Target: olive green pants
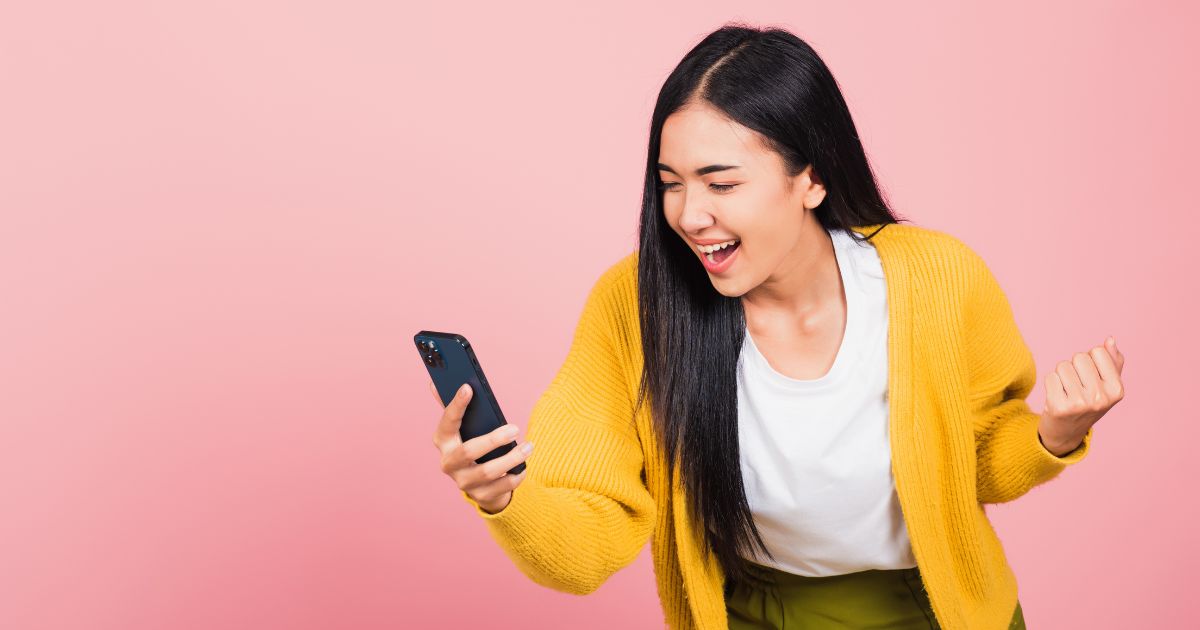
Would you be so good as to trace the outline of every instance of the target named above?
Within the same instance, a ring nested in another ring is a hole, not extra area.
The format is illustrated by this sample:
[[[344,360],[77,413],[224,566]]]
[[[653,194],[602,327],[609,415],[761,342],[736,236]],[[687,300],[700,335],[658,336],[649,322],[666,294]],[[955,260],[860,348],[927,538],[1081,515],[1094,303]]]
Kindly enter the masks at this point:
[[[726,584],[726,605],[730,630],[760,629],[815,630],[839,629],[940,630],[917,568],[890,570],[869,570],[842,575],[819,577],[802,576],[755,564],[751,567],[764,581],[760,584],[730,582]],[[1024,618],[1018,601],[1008,630],[1025,630]]]

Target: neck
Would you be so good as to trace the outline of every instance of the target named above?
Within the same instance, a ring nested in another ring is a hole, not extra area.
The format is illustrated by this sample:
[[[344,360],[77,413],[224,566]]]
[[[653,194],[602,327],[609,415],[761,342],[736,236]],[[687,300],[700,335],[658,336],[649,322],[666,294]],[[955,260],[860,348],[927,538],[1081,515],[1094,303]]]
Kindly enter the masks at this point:
[[[841,278],[831,237],[810,212],[810,218],[793,248],[767,279],[741,298],[749,319],[751,312],[768,312],[802,318],[824,308],[832,300],[841,300],[842,291]]]

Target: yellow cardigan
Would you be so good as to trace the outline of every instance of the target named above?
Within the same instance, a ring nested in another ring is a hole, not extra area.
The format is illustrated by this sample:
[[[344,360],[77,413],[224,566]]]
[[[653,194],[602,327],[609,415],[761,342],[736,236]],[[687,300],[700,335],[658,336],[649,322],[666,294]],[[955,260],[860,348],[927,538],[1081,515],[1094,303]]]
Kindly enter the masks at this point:
[[[982,504],[1012,501],[1085,457],[1092,434],[1090,430],[1078,449],[1058,458],[1041,446],[1037,433],[1038,416],[1024,401],[1036,382],[1035,360],[1019,333],[1009,302],[983,260],[961,241],[945,233],[909,224],[890,224],[873,237],[884,270],[888,294],[889,426],[894,480],[913,550],[937,619],[945,630],[1006,628],[1018,599],[1016,580]],[[596,590],[610,575],[632,562],[650,538],[657,589],[667,624],[673,628],[727,628],[723,574],[714,554],[703,561],[700,532],[689,517],[679,473],[668,484],[664,457],[654,435],[648,405],[630,422],[642,365],[637,297],[637,251],[605,270],[590,292],[563,365],[533,409],[525,434],[535,445],[526,477],[504,510],[488,515],[463,491],[507,556],[534,582],[559,591],[583,595]],[[852,228],[867,236],[879,225]]]

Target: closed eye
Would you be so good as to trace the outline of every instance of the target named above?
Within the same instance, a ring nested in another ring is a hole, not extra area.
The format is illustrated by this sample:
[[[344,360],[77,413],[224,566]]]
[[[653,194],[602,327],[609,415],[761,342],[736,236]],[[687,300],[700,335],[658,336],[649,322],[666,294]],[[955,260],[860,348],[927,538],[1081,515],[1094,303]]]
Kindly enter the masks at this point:
[[[739,184],[715,184],[710,184],[710,188],[716,192],[723,193],[732,189]],[[658,190],[663,191],[674,190],[673,186],[681,185],[677,182],[663,182],[658,184]]]

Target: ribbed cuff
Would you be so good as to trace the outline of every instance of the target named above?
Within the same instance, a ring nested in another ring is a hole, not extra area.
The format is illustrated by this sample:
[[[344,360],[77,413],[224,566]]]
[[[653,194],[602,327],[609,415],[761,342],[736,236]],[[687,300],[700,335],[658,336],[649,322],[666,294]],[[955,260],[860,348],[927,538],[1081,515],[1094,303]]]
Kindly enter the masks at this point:
[[[460,491],[462,496],[467,503],[475,508],[476,513],[485,520],[493,531],[498,533],[506,531],[527,533],[534,530],[534,520],[538,514],[539,497],[546,488],[534,477],[528,475],[512,492],[512,496],[508,504],[501,511],[494,513],[487,512],[464,491]]]
[[[1089,448],[1091,438],[1094,427],[1090,427],[1081,442],[1081,444],[1071,451],[1061,456],[1056,455],[1048,450],[1042,442],[1036,423],[1034,426],[1034,434],[1038,444],[1038,450],[1043,458],[1049,458],[1054,464],[1063,465],[1068,465],[1076,463],[1083,459],[1086,455]]]

